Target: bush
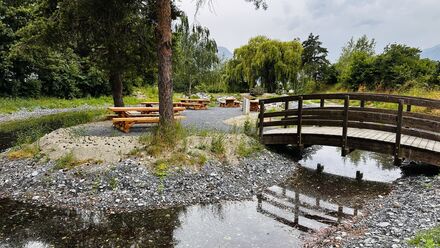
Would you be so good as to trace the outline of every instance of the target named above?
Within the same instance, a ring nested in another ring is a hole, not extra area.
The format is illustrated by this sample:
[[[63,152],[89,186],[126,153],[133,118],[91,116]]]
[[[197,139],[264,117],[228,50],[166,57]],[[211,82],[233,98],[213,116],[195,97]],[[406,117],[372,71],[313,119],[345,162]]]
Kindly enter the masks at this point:
[[[264,94],[265,92],[264,88],[260,87],[261,86],[257,86],[251,89],[250,90],[250,94],[253,96],[260,96]]]

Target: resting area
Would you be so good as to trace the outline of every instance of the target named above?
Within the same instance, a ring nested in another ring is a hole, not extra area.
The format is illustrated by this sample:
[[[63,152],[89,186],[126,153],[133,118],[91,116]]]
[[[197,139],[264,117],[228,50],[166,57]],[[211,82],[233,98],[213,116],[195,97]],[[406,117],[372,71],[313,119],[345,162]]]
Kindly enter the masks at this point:
[[[130,132],[130,128],[136,124],[155,123],[160,123],[159,111],[159,107],[108,107],[109,110],[115,113],[112,119],[113,125],[120,130],[126,133]],[[181,112],[186,109],[183,107],[174,107],[173,110],[174,110],[175,120],[181,120],[185,118],[184,116],[180,116]]]

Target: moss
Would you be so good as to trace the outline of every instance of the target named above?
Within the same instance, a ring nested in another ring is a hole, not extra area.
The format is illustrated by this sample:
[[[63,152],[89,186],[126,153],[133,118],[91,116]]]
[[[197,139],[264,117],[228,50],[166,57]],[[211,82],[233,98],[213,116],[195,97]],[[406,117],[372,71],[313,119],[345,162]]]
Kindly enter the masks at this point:
[[[440,226],[435,227],[435,228],[417,233],[415,237],[409,241],[409,244],[417,247],[432,248],[440,247]]]

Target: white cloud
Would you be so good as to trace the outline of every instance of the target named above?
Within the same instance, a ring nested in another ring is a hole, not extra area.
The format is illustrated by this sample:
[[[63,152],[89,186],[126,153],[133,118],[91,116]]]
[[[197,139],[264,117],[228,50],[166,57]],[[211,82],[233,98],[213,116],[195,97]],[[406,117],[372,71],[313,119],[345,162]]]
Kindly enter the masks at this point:
[[[206,7],[201,10],[196,18],[198,23],[208,27],[219,45],[227,47],[232,50],[246,43],[252,37],[259,35],[265,35],[275,39],[290,40],[296,37],[305,39],[310,32],[320,35],[321,39],[330,52],[330,57],[334,60],[339,56],[340,50],[352,36],[358,37],[364,34],[376,39],[379,52],[386,44],[398,42],[421,48],[428,48],[440,43],[440,35],[437,30],[440,25],[440,0],[420,0],[416,1],[404,0],[268,0],[269,9],[265,11],[261,10],[255,10],[253,5],[243,0],[214,0],[214,13]],[[195,11],[195,2],[191,0],[181,0],[180,7],[193,19]]]

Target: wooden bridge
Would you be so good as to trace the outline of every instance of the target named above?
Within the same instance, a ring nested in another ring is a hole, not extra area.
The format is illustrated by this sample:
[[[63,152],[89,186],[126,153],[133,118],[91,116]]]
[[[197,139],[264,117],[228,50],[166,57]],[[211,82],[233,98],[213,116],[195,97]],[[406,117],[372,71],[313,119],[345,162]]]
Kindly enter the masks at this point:
[[[301,149],[305,146],[316,145],[341,146],[343,157],[355,149],[392,154],[398,166],[403,160],[419,161],[440,166],[440,114],[440,100],[383,94],[345,93],[341,94],[320,94],[282,97],[278,98],[260,100],[260,111],[258,125],[260,139],[263,144],[270,145],[291,144]],[[279,106],[271,109],[267,106],[272,104]],[[388,108],[372,107],[387,105]],[[288,108],[296,103],[295,108]],[[278,108],[282,106],[282,111]],[[438,111],[436,116],[434,111]]]

